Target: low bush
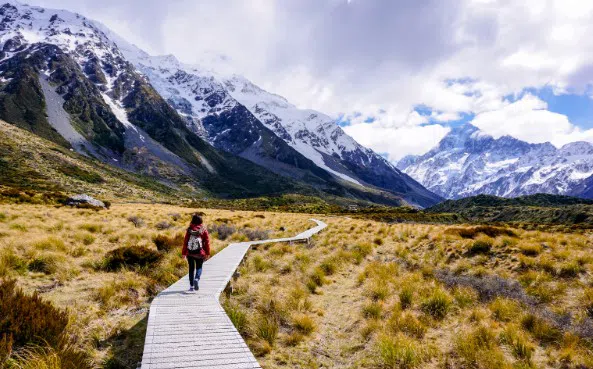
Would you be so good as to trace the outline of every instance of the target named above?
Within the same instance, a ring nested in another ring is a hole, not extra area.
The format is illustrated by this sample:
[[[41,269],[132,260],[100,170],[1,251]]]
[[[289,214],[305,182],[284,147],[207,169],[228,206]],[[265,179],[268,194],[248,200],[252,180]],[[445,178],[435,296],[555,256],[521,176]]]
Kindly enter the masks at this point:
[[[159,222],[155,225],[156,229],[161,230],[165,230],[171,228],[172,226],[173,225],[166,221],[163,221]]]
[[[131,216],[127,218],[128,221],[134,224],[135,227],[138,228],[143,227],[145,224],[145,222],[141,217],[137,216]]]
[[[454,227],[446,229],[444,234],[457,235],[463,238],[468,238],[472,239],[476,237],[481,234],[494,238],[500,236],[517,237],[517,234],[513,231],[509,229],[499,227],[487,226],[478,226],[474,227],[470,227],[466,228],[462,227]]]
[[[96,233],[101,231],[102,230],[102,226],[100,224],[92,223],[84,223],[79,226],[80,229],[85,230],[91,233]]]
[[[120,269],[123,267],[133,268],[150,266],[157,263],[162,259],[163,255],[160,253],[142,246],[125,246],[112,250],[105,255],[103,263],[104,269],[111,271],[115,271]]]
[[[184,239],[184,235],[180,233],[172,237],[161,234],[155,236],[152,240],[156,247],[158,251],[164,252],[168,252],[173,250],[177,248],[181,249]]]
[[[12,271],[13,271],[19,274],[26,272],[28,266],[26,261],[21,257],[15,253],[14,249],[7,247],[0,249],[0,277],[8,275]]]
[[[269,231],[258,229],[254,229],[244,228],[240,230],[240,233],[246,236],[248,240],[252,241],[257,240],[264,240],[269,238]]]
[[[215,223],[209,226],[209,232],[213,233],[214,234],[215,233],[218,239],[221,240],[225,240],[236,232],[236,227],[230,225],[224,224],[219,224]]]
[[[60,364],[59,368],[76,368],[85,369],[91,367],[87,355],[69,346],[67,342],[68,336],[67,328],[69,319],[66,312],[55,307],[50,302],[44,301],[38,294],[28,295],[23,293],[21,289],[17,288],[15,280],[1,280],[0,285],[0,330],[2,334],[0,341],[0,356],[10,352],[20,352],[20,359],[36,345],[48,346],[48,350],[55,352]],[[25,360],[20,360],[18,355],[15,364],[28,362]],[[35,364],[26,368],[38,368]]]

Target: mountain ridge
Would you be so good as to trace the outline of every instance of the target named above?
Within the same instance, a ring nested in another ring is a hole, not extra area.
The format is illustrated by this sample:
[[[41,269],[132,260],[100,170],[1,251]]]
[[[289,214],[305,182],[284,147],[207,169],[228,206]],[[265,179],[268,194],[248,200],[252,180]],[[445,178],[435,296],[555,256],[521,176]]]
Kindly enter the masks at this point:
[[[171,175],[184,183],[205,186],[208,190],[224,194],[227,184],[231,192],[260,193],[298,190],[309,186],[336,196],[349,197],[389,204],[401,204],[403,199],[409,203],[426,206],[436,203],[439,198],[393,167],[386,169],[385,174],[398,182],[395,186],[377,186],[345,175],[352,163],[336,165],[333,169],[292,146],[286,137],[279,135],[230,94],[225,85],[206,72],[177,67],[172,73],[178,83],[195,83],[196,89],[191,101],[176,93],[166,94],[166,90],[174,87],[169,79],[167,88],[161,89],[156,71],[151,74],[150,66],[140,64],[137,59],[158,64],[152,70],[161,72],[168,68],[182,66],[173,55],[152,57],[128,43],[101,24],[65,10],[46,9],[9,1],[0,7],[0,33],[3,42],[0,53],[0,118],[81,153],[125,169],[139,172],[167,181]],[[311,148],[315,155],[323,155]]]
[[[467,123],[453,129],[432,149],[423,155],[403,157],[396,166],[417,180],[430,190],[446,198],[457,199],[482,194],[510,197],[543,193],[587,197],[591,197],[590,185],[593,181],[593,145],[587,142],[573,142],[556,149],[550,142],[533,144],[508,136],[496,138],[486,134],[473,125]]]

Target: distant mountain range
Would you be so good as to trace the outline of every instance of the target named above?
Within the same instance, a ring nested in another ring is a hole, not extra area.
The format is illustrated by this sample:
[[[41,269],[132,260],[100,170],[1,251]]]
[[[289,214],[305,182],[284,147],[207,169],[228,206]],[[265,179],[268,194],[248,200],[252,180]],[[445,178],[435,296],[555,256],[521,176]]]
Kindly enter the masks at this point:
[[[201,190],[219,196],[242,196],[294,192],[321,192],[330,195],[394,205],[405,203],[424,207],[438,203],[441,199],[373,151],[363,147],[342,131],[333,119],[316,111],[299,109],[281,97],[265,91],[239,75],[224,76],[200,67],[183,64],[172,56],[150,56],[100,24],[75,13],[8,2],[0,7],[0,118],[86,156],[132,172],[148,175],[169,186]]]
[[[574,142],[558,148],[549,143],[531,144],[509,136],[505,136],[495,139],[469,123],[452,129],[440,142],[437,146],[422,156],[406,156],[397,165],[401,170],[420,182],[428,189],[445,198],[455,199],[482,194],[486,194],[507,197],[514,197],[539,193],[566,195],[588,198],[593,198],[593,145],[586,142]]]

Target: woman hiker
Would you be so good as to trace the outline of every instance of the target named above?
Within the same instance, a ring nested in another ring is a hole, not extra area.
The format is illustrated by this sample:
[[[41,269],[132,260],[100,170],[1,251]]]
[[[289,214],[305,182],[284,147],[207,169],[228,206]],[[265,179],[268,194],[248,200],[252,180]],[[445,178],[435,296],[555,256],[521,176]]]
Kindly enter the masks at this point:
[[[186,232],[182,250],[182,254],[183,258],[187,258],[189,269],[189,277],[190,287],[189,291],[199,290],[199,280],[201,276],[203,263],[206,260],[210,257],[210,241],[208,232],[206,228],[203,224],[202,218],[198,215],[194,213],[190,224]]]

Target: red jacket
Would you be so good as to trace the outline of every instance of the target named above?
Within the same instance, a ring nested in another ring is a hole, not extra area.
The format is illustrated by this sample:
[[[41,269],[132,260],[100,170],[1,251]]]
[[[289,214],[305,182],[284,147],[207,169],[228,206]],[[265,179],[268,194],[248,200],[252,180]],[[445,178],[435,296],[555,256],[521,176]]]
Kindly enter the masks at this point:
[[[208,231],[204,225],[191,225],[188,229],[185,236],[182,251],[183,256],[188,256],[188,251],[187,247],[190,235],[189,230],[197,231],[201,230],[202,244],[202,249],[200,254],[191,254],[190,256],[201,258],[205,258],[210,255],[210,241]]]

